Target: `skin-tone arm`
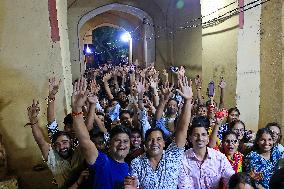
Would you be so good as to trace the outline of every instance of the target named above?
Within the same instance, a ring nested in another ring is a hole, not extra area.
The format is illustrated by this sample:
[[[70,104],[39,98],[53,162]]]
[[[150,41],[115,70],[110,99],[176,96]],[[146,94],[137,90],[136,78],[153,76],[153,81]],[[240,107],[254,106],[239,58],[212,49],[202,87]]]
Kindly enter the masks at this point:
[[[118,73],[117,72],[119,71],[115,70],[114,69],[113,74],[114,82],[116,91],[118,91],[120,88],[118,82]]]
[[[168,82],[166,82],[164,86],[163,86],[161,91],[162,93],[161,98],[160,96],[160,101],[156,111],[156,116],[155,114],[156,120],[157,120],[161,119],[164,111],[164,109],[166,105],[166,104],[172,95],[172,91],[173,85],[171,86],[170,87]]]
[[[157,107],[159,103],[158,87],[158,79],[153,79],[152,76],[149,80],[150,86],[153,90],[153,96],[154,94],[153,98],[154,106]]]
[[[32,105],[27,108],[28,114],[29,119],[31,128],[32,128],[32,132],[33,136],[41,151],[42,155],[45,160],[47,160],[48,156],[49,148],[50,147],[49,143],[46,142],[43,135],[38,123],[38,115],[40,110],[39,105],[39,101],[35,102],[35,100],[34,99]]]
[[[213,128],[211,136],[210,135],[208,147],[213,148],[216,146],[218,137],[218,132],[221,125],[224,119],[225,118],[217,118]]]
[[[166,70],[165,68],[162,73],[165,77],[165,82],[169,82],[169,75],[167,71]]]
[[[87,86],[85,78],[81,77],[74,85],[73,89],[72,100],[72,112],[78,114],[75,116],[73,116],[73,127],[77,137],[84,156],[88,164],[94,164],[98,156],[98,151],[95,145],[90,139],[89,133],[86,126],[83,118],[82,109],[87,99],[87,93],[86,88]]]
[[[177,92],[183,97],[184,101],[184,103],[182,111],[180,116],[176,130],[175,141],[178,147],[184,147],[186,143],[187,133],[188,128],[190,123],[191,116],[192,102],[193,95],[191,85],[191,81],[188,81],[186,76],[182,77],[180,77],[178,81],[179,83],[180,89],[177,89]]]
[[[136,90],[137,88],[138,98],[138,108],[141,110],[143,110],[144,106],[143,100],[143,96],[145,91],[145,84],[144,80],[145,82],[144,78],[140,78],[140,79],[141,80],[137,81]]]
[[[200,105],[204,104],[204,103],[201,92],[202,84],[202,80],[198,74],[195,79],[195,83],[197,92],[198,105]]]
[[[53,77],[49,79],[49,93],[48,97],[47,114],[47,120],[48,124],[52,123],[55,119],[55,97],[59,89],[60,83],[61,85],[61,80],[57,81],[56,81],[55,77]]]
[[[225,81],[223,77],[221,77],[221,80],[218,86],[219,86],[220,90],[220,98],[219,109],[224,108],[224,90],[226,86],[226,85]]]
[[[103,82],[104,84],[105,90],[110,100],[114,99],[113,93],[112,95],[110,88],[109,87],[108,81],[111,79],[112,74],[111,73],[107,73],[103,78]]]
[[[96,104],[98,100],[97,101],[97,96],[94,95],[90,93],[87,98],[88,102],[89,102],[90,106],[86,122],[86,124],[88,131],[92,130],[93,128],[93,123],[95,122],[99,128],[101,132],[106,133],[107,133],[107,129],[104,127],[104,123],[102,123],[101,118],[100,120],[96,113]]]

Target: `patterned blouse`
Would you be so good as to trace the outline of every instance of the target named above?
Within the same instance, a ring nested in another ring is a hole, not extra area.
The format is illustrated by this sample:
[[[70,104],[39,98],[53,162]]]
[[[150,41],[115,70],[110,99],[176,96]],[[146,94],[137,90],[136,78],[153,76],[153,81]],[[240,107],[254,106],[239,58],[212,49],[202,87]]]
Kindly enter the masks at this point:
[[[175,189],[177,188],[179,172],[180,172],[181,162],[184,152],[184,148],[180,148],[173,142],[164,152],[160,161],[155,171],[150,164],[148,157],[145,154],[135,159],[131,163],[131,175],[136,176],[138,179],[140,189]]]
[[[279,150],[275,147],[274,146],[271,150],[271,156],[269,160],[264,159],[262,156],[255,151],[250,152],[245,158],[245,164],[244,162],[246,172],[251,174],[253,173],[253,169],[256,173],[260,173],[258,175],[259,179],[256,179],[256,184],[259,184],[263,186],[264,188],[269,189],[269,182],[271,177],[278,167],[278,162],[281,157],[281,154]]]

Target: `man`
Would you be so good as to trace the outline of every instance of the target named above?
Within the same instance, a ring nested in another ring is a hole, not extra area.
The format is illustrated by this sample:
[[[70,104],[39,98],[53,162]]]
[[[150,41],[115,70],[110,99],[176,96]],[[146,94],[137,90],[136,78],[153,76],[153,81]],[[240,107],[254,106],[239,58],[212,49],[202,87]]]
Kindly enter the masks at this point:
[[[115,189],[122,188],[123,186],[124,177],[128,175],[129,171],[128,164],[124,162],[124,158],[126,157],[129,152],[130,146],[130,135],[129,131],[125,127],[119,126],[114,127],[110,132],[110,143],[109,156],[99,151],[95,145],[90,139],[88,131],[84,122],[82,109],[87,99],[86,84],[87,86],[85,78],[80,78],[78,82],[75,83],[72,96],[73,126],[74,129],[84,156],[86,160],[89,165],[93,179],[93,188],[100,189]]]
[[[267,128],[272,131],[273,135],[273,141],[275,146],[277,146],[278,150],[282,153],[284,152],[284,148],[282,144],[280,144],[282,138],[281,131],[281,127],[278,123],[274,122],[270,123],[269,122],[266,126],[266,128]]]
[[[47,107],[47,126],[49,138],[52,140],[52,135],[59,131],[58,123],[56,122],[55,115],[55,105],[56,95],[58,92],[61,82],[61,80],[58,81],[57,82],[55,77],[53,77],[49,79],[49,92],[47,100],[48,100]],[[72,127],[73,121],[71,114],[68,114],[64,119],[63,124],[64,122],[64,131],[69,133],[73,139],[75,137],[74,134]],[[73,145],[77,146],[77,142],[75,139],[75,144]]]
[[[191,128],[189,130],[189,138],[192,145],[194,147],[186,151],[182,160],[182,166],[179,178],[179,182],[178,185],[179,189],[185,189],[192,188],[196,189],[211,188],[218,188],[221,181],[227,186],[229,178],[235,173],[225,155],[220,152],[215,150],[208,147],[207,146],[209,142],[208,130],[209,124],[207,124],[197,117],[197,118],[193,120]]]
[[[175,120],[177,119],[178,113],[178,102],[177,100],[172,98],[171,99],[167,99],[170,97],[168,95],[164,94],[164,98],[160,98],[159,107],[158,105],[156,116],[156,126],[164,131],[166,137],[171,137],[175,130]],[[165,115],[162,114],[164,114],[163,112],[166,105],[167,104]]]
[[[130,111],[128,110],[121,110],[120,113],[119,117],[121,125],[122,125],[130,129],[133,129],[134,127],[132,123],[132,115]]]
[[[66,188],[72,185],[78,177],[83,169],[83,158],[80,154],[79,149],[73,150],[72,146],[71,137],[68,133],[63,131],[59,131],[53,134],[52,139],[52,145],[45,141],[45,140],[38,123],[38,115],[40,110],[38,102],[33,101],[32,105],[28,107],[28,114],[30,123],[26,124],[31,126],[31,127],[34,138],[38,145],[41,151],[43,158],[46,162],[54,177],[59,188]]]
[[[178,79],[182,90],[178,90],[181,95],[184,99],[184,104],[180,118],[179,122],[176,129],[175,140],[169,146],[166,151],[163,150],[165,146],[165,141],[164,132],[159,128],[153,128],[148,130],[145,135],[146,143],[145,141],[146,150],[146,154],[140,157],[133,160],[131,164],[131,173],[134,177],[126,177],[125,182],[126,188],[133,188],[137,187],[133,179],[135,177],[138,179],[138,183],[140,188],[149,189],[160,189],[164,188],[171,189],[177,189],[178,178],[181,162],[182,156],[184,152],[184,147],[186,142],[187,130],[189,125],[191,114],[192,89],[189,85],[186,77],[182,77],[184,78]],[[165,89],[169,91],[169,88]]]

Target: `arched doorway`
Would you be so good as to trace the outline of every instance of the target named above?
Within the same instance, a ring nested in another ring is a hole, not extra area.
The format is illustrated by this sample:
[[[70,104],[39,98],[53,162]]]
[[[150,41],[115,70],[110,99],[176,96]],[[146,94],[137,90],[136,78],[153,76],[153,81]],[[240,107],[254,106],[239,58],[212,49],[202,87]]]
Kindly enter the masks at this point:
[[[152,18],[148,14],[142,10],[132,6],[115,3],[97,8],[87,13],[81,17],[78,23],[77,28],[78,46],[80,57],[79,56],[80,62],[83,62],[83,46],[86,39],[83,39],[84,37],[89,36],[91,31],[95,28],[102,25],[106,24],[114,25],[112,26],[123,28],[127,31],[133,34],[136,34],[136,36],[133,40],[133,59],[135,60],[136,58],[140,60],[140,62],[146,66],[150,64],[155,61],[155,37]],[[148,24],[143,24],[146,18]],[[84,68],[81,65],[81,73]],[[108,16],[111,19],[107,19]],[[95,19],[100,18],[102,19]]]

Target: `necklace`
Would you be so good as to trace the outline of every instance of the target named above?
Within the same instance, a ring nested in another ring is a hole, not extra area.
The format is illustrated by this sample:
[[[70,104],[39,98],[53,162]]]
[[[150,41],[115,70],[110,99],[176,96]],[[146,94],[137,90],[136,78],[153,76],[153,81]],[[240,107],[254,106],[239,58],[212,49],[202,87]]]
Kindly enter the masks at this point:
[[[236,173],[238,172],[242,172],[243,155],[242,153],[241,155],[241,153],[237,151],[237,152],[234,153],[232,158],[227,155],[227,158],[232,166],[232,167]]]

